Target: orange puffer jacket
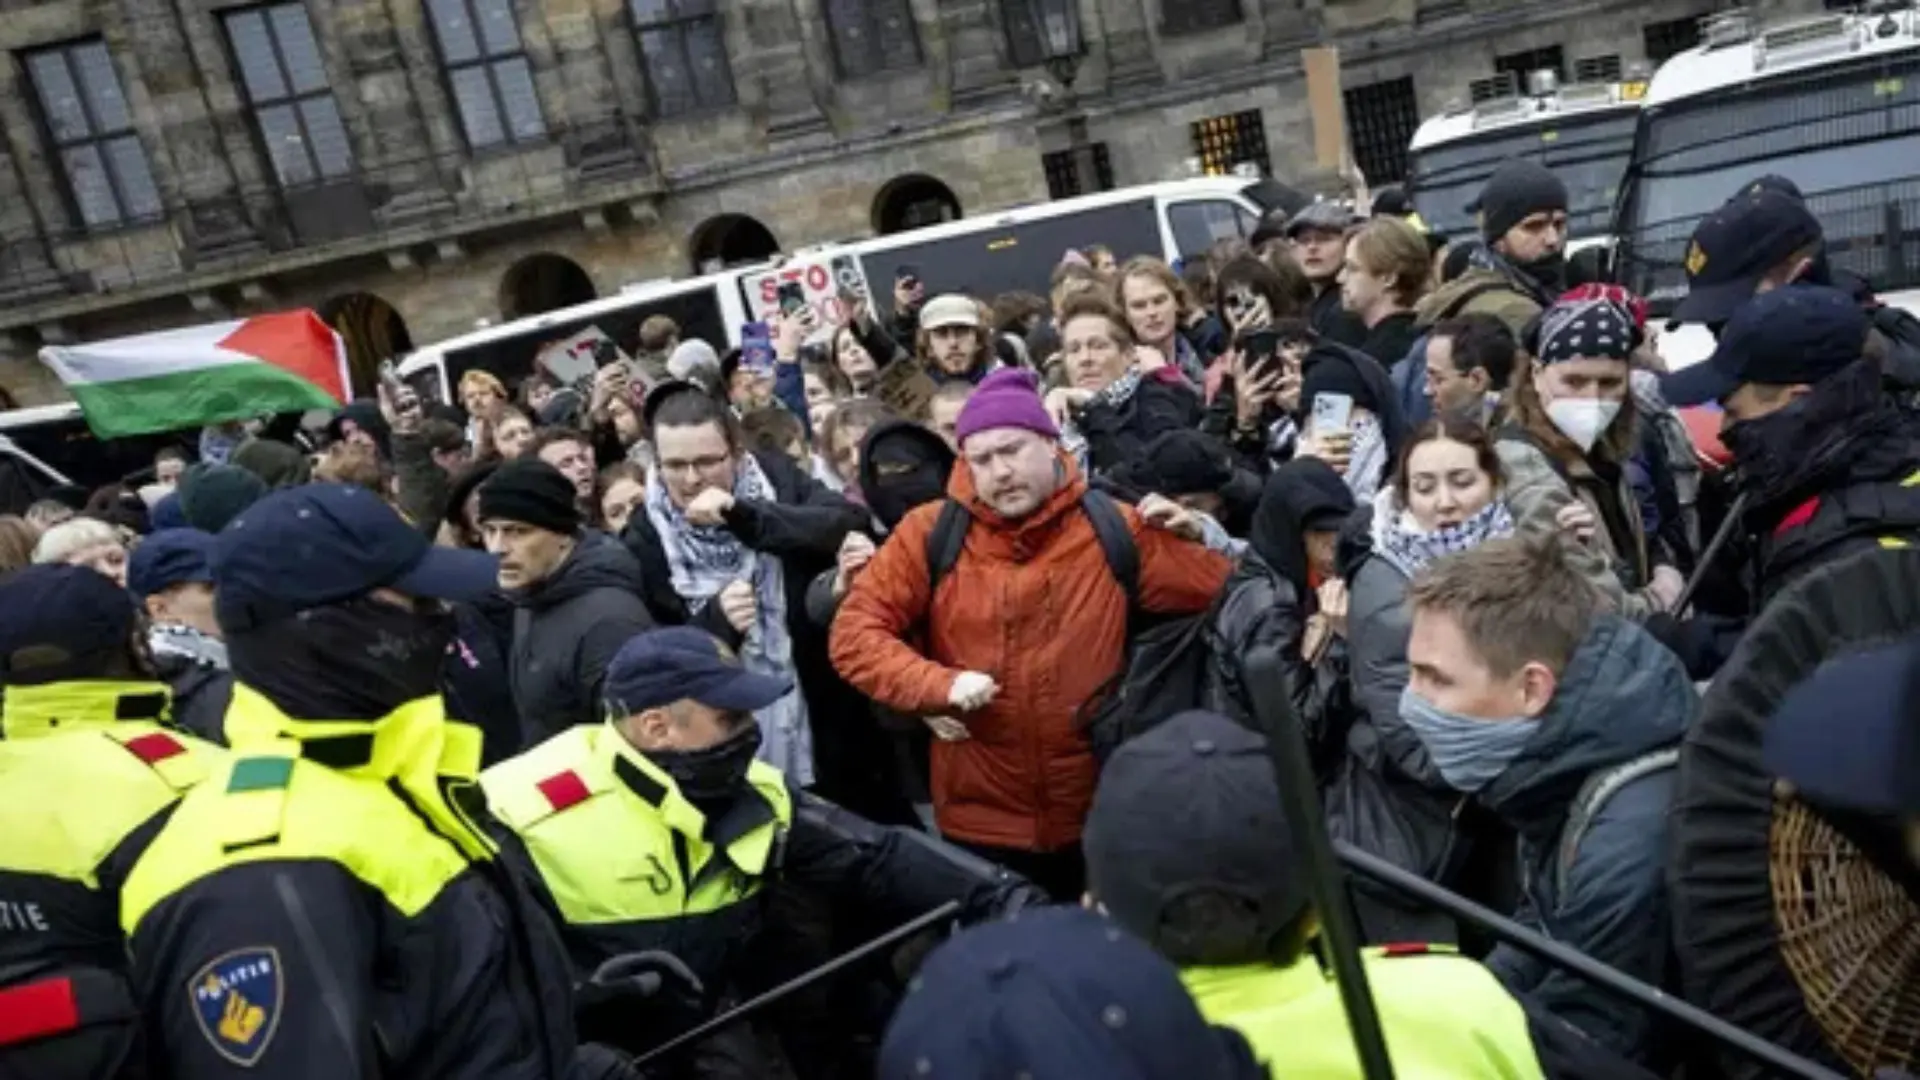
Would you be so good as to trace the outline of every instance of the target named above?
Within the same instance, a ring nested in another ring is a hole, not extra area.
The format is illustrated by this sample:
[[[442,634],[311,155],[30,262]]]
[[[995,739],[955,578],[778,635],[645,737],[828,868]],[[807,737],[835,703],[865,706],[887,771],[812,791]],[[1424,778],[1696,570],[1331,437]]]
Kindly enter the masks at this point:
[[[948,694],[958,673],[974,670],[993,676],[1001,689],[987,708],[962,716],[972,738],[933,744],[932,791],[940,832],[971,843],[1033,851],[1059,850],[1078,841],[1091,800],[1098,767],[1075,720],[1078,708],[1123,665],[1127,606],[1124,590],[1108,568],[1089,520],[1078,505],[1087,483],[1063,454],[1067,482],[1043,506],[1022,520],[1004,521],[977,498],[965,463],[954,469],[948,491],[973,517],[960,558],[931,596],[926,543],[941,507],[938,501],[912,510],[855,580],[834,622],[831,637],[832,662],[846,681],[885,707],[921,716],[952,715]],[[1143,522],[1130,507],[1122,507],[1140,555],[1140,605],[1156,614],[1191,614],[1204,610],[1227,579],[1228,559]]]

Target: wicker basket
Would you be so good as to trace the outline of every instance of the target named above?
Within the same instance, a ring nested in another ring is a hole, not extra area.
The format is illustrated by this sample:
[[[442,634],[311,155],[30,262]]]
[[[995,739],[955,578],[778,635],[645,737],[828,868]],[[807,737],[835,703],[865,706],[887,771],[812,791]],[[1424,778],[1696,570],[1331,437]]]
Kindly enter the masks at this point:
[[[1787,794],[1776,799],[1769,842],[1770,875],[1780,955],[1804,995],[1805,1007],[1832,1049],[1862,1076],[1889,1065],[1911,1066],[1920,1055],[1920,909],[1906,891],[1807,805]]]

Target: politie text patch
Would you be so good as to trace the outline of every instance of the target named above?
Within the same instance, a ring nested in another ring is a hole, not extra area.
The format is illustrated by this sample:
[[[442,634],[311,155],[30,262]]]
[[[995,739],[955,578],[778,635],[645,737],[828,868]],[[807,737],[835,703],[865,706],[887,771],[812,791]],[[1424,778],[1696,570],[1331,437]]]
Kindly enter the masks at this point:
[[[262,1056],[273,1038],[283,1006],[283,974],[277,949],[269,947],[248,947],[227,952],[205,965],[193,977],[186,988],[202,1033],[222,1057],[242,1067],[254,1065]]]

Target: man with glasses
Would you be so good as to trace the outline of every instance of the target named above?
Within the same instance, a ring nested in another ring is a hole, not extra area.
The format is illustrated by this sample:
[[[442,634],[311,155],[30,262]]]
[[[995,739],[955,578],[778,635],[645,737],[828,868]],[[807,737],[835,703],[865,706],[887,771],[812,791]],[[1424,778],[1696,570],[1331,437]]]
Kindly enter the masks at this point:
[[[623,643],[655,624],[643,602],[640,566],[619,542],[597,531],[583,528],[575,485],[554,466],[532,455],[502,464],[480,487],[478,518],[488,551],[499,557],[498,585],[516,605],[510,667],[512,693],[528,745],[567,728],[595,721],[606,667]]]
[[[867,716],[865,704],[840,680],[827,660],[825,631],[806,617],[805,594],[810,581],[835,563],[845,536],[868,525],[865,511],[818,483],[789,457],[747,449],[737,420],[722,403],[689,383],[657,387],[645,405],[657,462],[622,539],[640,561],[654,618],[663,623],[697,623],[737,650],[747,670],[790,680],[795,689],[753,711],[763,738],[758,757],[802,786],[875,819],[892,822],[906,817],[906,807],[874,807],[874,792],[891,790],[882,780],[890,764],[884,745],[863,725],[845,724],[845,718]]]
[[[1511,376],[1518,346],[1512,333],[1497,317],[1483,313],[1471,313],[1438,323],[1428,335],[1425,393],[1437,413],[1452,413],[1490,425]]]

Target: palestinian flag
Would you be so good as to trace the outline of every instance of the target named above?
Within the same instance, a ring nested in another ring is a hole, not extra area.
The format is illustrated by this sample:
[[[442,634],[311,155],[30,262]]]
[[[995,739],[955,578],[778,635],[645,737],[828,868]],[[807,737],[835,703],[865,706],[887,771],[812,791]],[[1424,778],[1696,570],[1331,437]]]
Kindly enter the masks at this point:
[[[209,424],[311,409],[336,409],[347,400],[349,383],[345,344],[313,311],[301,310],[70,346],[44,346],[39,356],[69,390],[96,436],[103,439],[194,428]]]

